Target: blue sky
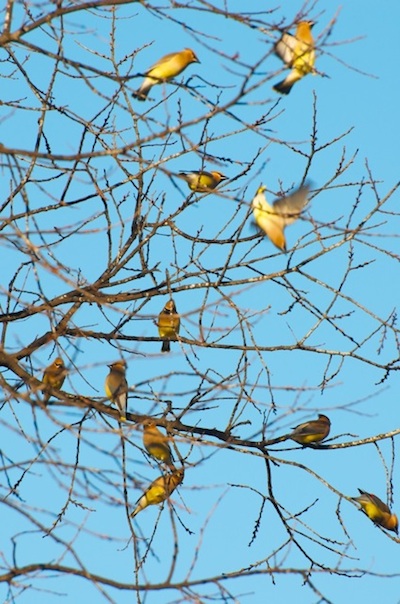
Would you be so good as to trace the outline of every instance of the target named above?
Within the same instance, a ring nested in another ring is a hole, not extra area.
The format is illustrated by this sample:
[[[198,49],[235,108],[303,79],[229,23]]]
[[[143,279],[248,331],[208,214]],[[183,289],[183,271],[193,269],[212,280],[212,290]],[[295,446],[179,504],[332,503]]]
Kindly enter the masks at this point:
[[[124,74],[133,60],[132,73],[140,74],[164,54],[188,46],[195,50],[201,62],[188,68],[184,79],[214,101],[226,102],[235,95],[248,65],[265,55],[251,82],[274,75],[234,110],[247,123],[271,111],[264,135],[249,130],[232,135],[239,122],[221,115],[211,119],[206,131],[214,139],[206,151],[216,159],[205,164],[230,176],[220,194],[201,197],[176,218],[176,226],[192,236],[229,239],[243,221],[256,188],[264,181],[270,198],[300,182],[307,162],[295,149],[308,152],[316,107],[318,146],[348,133],[345,137],[316,154],[308,176],[315,191],[323,187],[343,158],[352,163],[330,190],[319,192],[310,203],[309,220],[299,221],[287,230],[288,247],[296,250],[285,257],[266,240],[238,248],[233,258],[238,261],[244,252],[260,273],[243,266],[231,275],[246,279],[281,271],[320,251],[312,220],[323,236],[338,240],[363,181],[368,178],[366,162],[382,197],[399,181],[398,154],[400,89],[394,73],[393,49],[400,17],[400,4],[391,0],[382,5],[355,0],[342,5],[308,4],[317,40],[333,17],[337,18],[328,41],[317,57],[317,69],[330,77],[308,76],[296,85],[288,97],[278,97],[270,87],[281,78],[281,63],[269,52],[277,31],[251,29],[205,11],[165,10],[185,26],[160,17],[136,3],[117,9],[116,54]],[[134,522],[138,552],[134,552],[124,505],[121,441],[115,423],[98,415],[84,423],[78,460],[90,478],[90,487],[78,475],[72,499],[62,519],[57,517],[67,499],[77,450],[79,410],[55,405],[47,413],[16,401],[2,409],[2,454],[21,466],[9,469],[11,484],[19,479],[28,459],[36,459],[19,485],[19,498],[9,495],[8,481],[3,480],[4,559],[11,559],[11,535],[18,531],[17,565],[40,560],[87,568],[121,582],[134,583],[135,554],[139,560],[158,520],[151,548],[138,575],[138,583],[158,584],[166,580],[197,580],[252,567],[264,571],[267,564],[309,570],[306,560],[292,544],[268,558],[288,537],[272,505],[266,501],[256,539],[251,543],[266,486],[265,462],[254,452],[228,450],[214,439],[177,438],[176,445],[187,461],[184,484],[172,498],[182,524],[155,506],[142,512]],[[392,331],[369,338],[360,349],[372,364],[335,357],[303,351],[272,349],[295,344],[318,322],[308,307],[289,309],[294,299],[278,278],[225,289],[225,300],[218,291],[195,288],[173,295],[182,318],[181,336],[198,339],[200,309],[204,306],[203,326],[210,340],[240,345],[239,329],[226,336],[224,330],[236,321],[231,302],[247,310],[258,345],[272,348],[261,353],[249,352],[245,375],[253,404],[242,394],[243,363],[237,350],[215,350],[175,343],[169,356],[159,354],[159,341],[133,342],[127,355],[131,411],[161,415],[170,399],[177,415],[200,385],[192,366],[205,377],[202,387],[229,374],[233,378],[209,390],[205,407],[187,412],[183,422],[225,431],[237,400],[235,437],[258,439],[265,417],[269,421],[267,437],[274,437],[321,411],[331,417],[333,442],[344,442],[397,429],[398,372],[382,383],[383,371],[372,365],[399,359]],[[291,524],[299,529],[301,520],[325,537],[332,552],[318,546],[307,529],[301,543],[321,564],[334,565],[356,579],[313,570],[314,594],[299,575],[251,576],[223,583],[239,603],[254,604],[263,601],[308,603],[319,602],[318,591],[332,602],[352,601],[373,604],[384,595],[385,604],[399,602],[400,577],[381,578],[399,573],[398,545],[344,499],[338,508],[347,536],[337,518],[339,497],[330,487],[351,498],[360,486],[386,500],[386,471],[392,464],[391,440],[357,447],[323,451],[305,450],[289,443],[273,446],[278,464],[271,467],[275,497],[290,515],[312,507]],[[364,269],[351,271],[331,312],[342,329],[359,343],[378,325],[371,313],[387,318],[398,305],[399,195],[396,191],[380,213],[372,217],[370,235],[362,236],[351,250],[347,243],[301,267],[305,274],[290,274],[287,281],[322,310],[335,298],[327,287],[338,288],[352,252],[354,267],[368,262]],[[37,222],[20,220],[17,225],[40,247],[35,224],[45,231],[45,242],[54,242],[54,255],[74,271],[50,271],[51,256],[45,249],[37,274],[27,269],[24,287],[36,291],[39,279],[49,297],[68,291],[79,275],[83,282],[97,279],[107,264],[107,225],[95,187],[83,170],[68,187],[65,174],[49,181],[50,170],[34,168],[42,182],[25,186],[31,209],[53,204],[65,190],[67,203],[89,195],[87,202],[37,215]],[[153,110],[128,96],[141,80],[139,76],[128,83],[126,102],[121,94],[105,124],[120,134],[103,138],[117,146],[135,141],[134,112],[145,114],[136,126],[143,136],[160,123],[176,124],[181,109],[185,120],[205,114],[205,106],[184,89]],[[157,159],[164,144],[166,160],[159,169],[147,171],[149,223],[174,212],[186,199],[188,189],[172,174],[201,167],[201,159],[192,151],[182,153],[183,140],[173,136],[143,150],[147,160]],[[68,392],[102,398],[107,364],[121,355],[106,342],[83,339],[59,344],[71,370],[64,387]],[[37,134],[39,104],[19,72],[5,82],[1,141],[6,147],[33,150]],[[111,20],[96,10],[67,18],[64,54],[84,63],[112,71],[112,64],[93,53],[109,53]],[[54,101],[97,125],[107,118],[107,100],[116,88],[113,81],[93,79],[93,90],[65,66],[52,89]],[[83,328],[105,330],[125,312],[136,313],[124,329],[125,334],[156,338],[155,319],[167,296],[156,296],[146,301],[129,302],[100,312],[96,305],[86,306],[73,320]],[[56,577],[31,580],[40,591],[21,590],[18,603],[54,602],[54,592],[67,594],[63,601],[133,602],[133,592],[105,588],[109,598],[82,579]],[[161,470],[142,454],[140,430],[124,425],[128,500],[131,506]],[[159,283],[168,269],[173,279],[182,275],[191,244],[164,229],[158,231],[148,257]],[[46,113],[45,136],[52,153],[73,155],[78,149],[83,125],[54,112]],[[112,254],[129,231],[136,185],[127,183],[107,197],[112,233]],[[9,328],[6,347],[12,353],[49,328],[48,317],[44,314]],[[353,343],[325,320],[305,342],[325,350],[352,350]],[[21,47],[14,49],[35,85],[47,89],[51,62]],[[100,188],[127,177],[111,157],[94,160]],[[58,521],[52,535],[74,544],[81,562],[31,523],[13,507],[27,509],[47,527]],[[268,24],[291,24],[303,5],[296,1],[259,17]],[[4,239],[3,293],[23,256]],[[352,227],[376,205],[373,191],[366,185],[352,219]],[[227,248],[211,245],[200,259],[209,270],[225,262]],[[32,369],[37,378],[56,354],[49,345],[32,355]],[[138,601],[154,604],[180,601],[179,593],[154,590]],[[88,225],[66,241],[59,242],[54,226],[71,229],[86,217]],[[56,50],[44,29],[26,37],[26,41]],[[394,509],[399,513],[397,456],[393,460]],[[121,160],[125,170],[135,175],[138,166],[134,152]],[[200,140],[202,122],[184,131],[194,141]],[[155,87],[149,96],[158,101],[173,85]],[[248,2],[227,2],[230,11],[248,11]],[[139,290],[155,285],[147,275],[133,284]],[[3,159],[4,197],[12,189]],[[25,199],[17,195],[13,213],[23,211]],[[246,174],[235,180],[260,149],[260,154]],[[89,152],[94,140],[89,131],[82,148]],[[3,76],[12,73],[11,60],[2,63]],[[336,376],[322,389],[323,372]],[[10,107],[18,98],[26,109],[15,111]],[[136,271],[141,267],[135,256],[127,268]],[[174,567],[173,530],[179,543]],[[125,196],[118,215],[112,202]],[[393,257],[377,252],[373,245],[392,251]],[[253,235],[249,219],[241,235]],[[233,62],[216,54],[213,50],[238,58]],[[148,43],[133,59],[122,59]],[[118,284],[104,293],[121,291],[125,286]],[[271,415],[272,395],[278,412]],[[322,481],[298,466],[310,468]],[[209,588],[198,588],[204,600]]]

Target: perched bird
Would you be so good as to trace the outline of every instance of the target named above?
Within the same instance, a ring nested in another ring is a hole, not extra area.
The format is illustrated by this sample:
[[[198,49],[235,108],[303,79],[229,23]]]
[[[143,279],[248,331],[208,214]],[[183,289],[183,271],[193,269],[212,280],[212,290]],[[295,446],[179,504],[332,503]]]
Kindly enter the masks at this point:
[[[391,511],[387,505],[376,496],[359,489],[360,496],[351,498],[360,504],[362,510],[374,523],[394,532],[398,534],[398,519],[396,515],[391,513]]]
[[[181,51],[168,54],[164,56],[151,67],[147,70],[145,78],[138,90],[133,93],[133,96],[142,101],[146,100],[148,94],[152,86],[168,81],[178,75],[191,63],[201,63],[192,49],[186,48]]]
[[[57,357],[52,364],[47,367],[44,371],[42,381],[45,385],[56,390],[60,390],[64,382],[67,372],[63,360],[59,357]],[[46,405],[50,397],[50,393],[44,391],[44,397],[43,401]]]
[[[252,202],[253,213],[256,224],[268,237],[276,247],[285,252],[286,252],[286,241],[284,233],[285,227],[298,219],[302,211],[308,202],[309,186],[302,186],[293,193],[284,197],[276,199],[271,206],[267,201],[264,192],[267,187],[260,185]]]
[[[172,454],[168,442],[170,438],[166,436],[157,428],[156,423],[152,420],[146,420],[143,425],[144,426],[143,435],[143,444],[149,454],[161,461],[171,468],[175,469],[175,468],[172,462]]]
[[[227,177],[219,171],[195,171],[191,172],[182,172],[178,175],[185,180],[188,184],[189,188],[193,191],[198,192],[209,192],[215,189],[222,181],[227,180]]]
[[[288,94],[294,84],[306,75],[311,72],[315,73],[314,65],[315,61],[315,52],[314,41],[311,30],[314,24],[312,21],[300,21],[297,25],[295,36],[285,32],[276,44],[274,48],[275,53],[286,65],[292,69],[288,76],[285,79],[274,86],[274,90],[282,94]]]
[[[105,380],[105,391],[107,396],[112,402],[116,404],[118,409],[119,409],[121,421],[126,421],[127,402],[128,384],[126,378],[126,364],[124,360],[120,360],[108,365],[110,371]]]
[[[180,318],[177,312],[174,301],[170,299],[161,312],[158,317],[158,330],[160,338],[163,339],[162,352],[170,352],[170,341],[176,341],[180,326]]]
[[[331,422],[328,417],[320,413],[317,420],[312,420],[301,424],[294,428],[292,433],[289,436],[290,439],[300,444],[305,445],[320,442],[326,438],[329,435]]]
[[[182,467],[181,469],[175,469],[173,473],[162,475],[153,481],[148,488],[136,503],[136,507],[130,515],[133,518],[142,510],[151,505],[155,505],[161,503],[170,497],[173,491],[182,483],[184,476],[184,471]]]

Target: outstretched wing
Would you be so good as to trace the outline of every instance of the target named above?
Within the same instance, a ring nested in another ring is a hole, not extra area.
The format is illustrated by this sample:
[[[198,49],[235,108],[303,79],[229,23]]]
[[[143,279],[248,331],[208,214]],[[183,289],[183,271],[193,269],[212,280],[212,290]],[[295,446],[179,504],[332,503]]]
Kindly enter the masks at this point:
[[[308,202],[308,198],[309,186],[303,186],[292,194],[274,201],[273,208],[276,214],[282,218],[285,226],[289,225],[299,218],[302,211]]]
[[[295,55],[294,53],[297,42],[296,37],[292,35],[285,32],[280,39],[275,45],[274,50],[275,54],[287,65],[290,66],[293,62]]]

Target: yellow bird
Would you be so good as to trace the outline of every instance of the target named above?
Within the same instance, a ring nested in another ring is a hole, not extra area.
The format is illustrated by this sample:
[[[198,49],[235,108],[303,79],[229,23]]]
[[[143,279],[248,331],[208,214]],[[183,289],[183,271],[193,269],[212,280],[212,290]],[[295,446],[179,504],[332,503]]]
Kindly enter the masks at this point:
[[[285,79],[274,86],[274,90],[282,94],[288,94],[294,84],[306,75],[311,72],[315,73],[314,65],[315,61],[315,52],[314,41],[311,30],[314,24],[312,21],[300,21],[297,25],[295,36],[285,32],[276,44],[274,48],[275,53],[286,65],[292,69],[288,76]]]
[[[107,396],[117,407],[119,411],[121,421],[126,421],[127,402],[128,384],[126,378],[126,363],[122,359],[109,365],[110,371],[105,380],[105,391]]]
[[[396,515],[392,513],[388,506],[376,496],[359,489],[360,496],[351,498],[360,504],[362,510],[374,523],[394,532],[398,534],[398,519]]]
[[[163,462],[171,468],[175,469],[172,460],[172,453],[168,443],[171,439],[163,434],[157,427],[155,422],[152,420],[146,420],[143,425],[144,426],[143,435],[143,444],[149,454],[153,456],[154,458]]]
[[[301,424],[294,428],[292,433],[289,436],[290,439],[300,444],[305,445],[320,442],[326,438],[329,435],[331,423],[328,417],[322,414],[318,414],[318,419],[309,421]]]
[[[174,301],[170,299],[161,312],[158,317],[158,330],[160,338],[163,339],[162,352],[170,352],[170,341],[176,341],[180,326],[180,318],[177,312]]]
[[[168,54],[164,56],[151,67],[147,70],[145,78],[138,90],[133,93],[133,96],[142,101],[146,100],[148,94],[152,86],[168,81],[178,75],[191,63],[201,63],[192,49],[186,48],[181,51]]]
[[[162,475],[153,481],[143,495],[139,499],[136,504],[136,507],[130,515],[133,518],[142,510],[151,505],[155,505],[163,502],[168,499],[174,490],[182,483],[184,476],[184,470],[183,468],[174,470],[171,474],[166,474]]]
[[[62,358],[57,357],[52,364],[47,367],[44,371],[42,381],[44,385],[56,390],[60,390],[64,382],[67,372]],[[43,401],[46,405],[50,397],[50,393],[45,391]]]
[[[222,181],[227,180],[227,177],[219,171],[195,171],[191,172],[182,172],[178,175],[185,180],[188,184],[189,188],[193,191],[198,192],[209,192],[215,189]]]
[[[277,199],[270,205],[267,201],[264,192],[267,187],[260,185],[252,202],[253,213],[255,221],[258,226],[268,237],[276,247],[285,252],[286,252],[286,241],[284,233],[286,226],[296,221],[300,216],[301,212],[308,203],[308,198],[309,186],[302,186],[290,195]]]

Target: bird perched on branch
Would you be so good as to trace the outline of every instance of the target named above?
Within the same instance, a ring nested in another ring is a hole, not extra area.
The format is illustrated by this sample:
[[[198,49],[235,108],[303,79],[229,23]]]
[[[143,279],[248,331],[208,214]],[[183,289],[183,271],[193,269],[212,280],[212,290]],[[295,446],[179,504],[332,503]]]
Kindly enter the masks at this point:
[[[308,202],[308,197],[309,187],[306,185],[301,187],[291,194],[277,199],[270,205],[267,201],[264,193],[267,188],[262,184],[258,189],[255,196],[252,201],[252,205],[254,218],[257,225],[268,237],[274,245],[284,252],[286,252],[286,239],[284,233],[285,227],[294,222],[299,218],[302,211]]]
[[[176,341],[180,326],[180,318],[177,312],[174,301],[170,299],[161,312],[158,317],[158,330],[160,338],[163,340],[162,348],[162,352],[170,352],[170,341]]]
[[[285,79],[274,86],[274,90],[282,94],[289,94],[294,84],[306,75],[311,72],[315,73],[314,65],[315,61],[315,52],[314,41],[311,30],[314,24],[312,21],[301,21],[297,23],[295,36],[285,32],[275,45],[274,49],[275,53],[291,70],[289,74]]]
[[[64,382],[67,372],[63,361],[61,357],[57,357],[52,364],[47,367],[44,371],[42,381],[44,385],[56,390],[60,390]],[[43,401],[46,405],[50,397],[50,393],[46,392],[44,388],[44,396]]]
[[[192,49],[186,48],[181,51],[168,54],[159,59],[152,67],[147,70],[145,78],[138,90],[131,94],[140,101],[145,101],[152,86],[168,81],[178,75],[191,63],[201,63]]]
[[[163,434],[157,427],[155,422],[152,420],[146,420],[143,424],[143,444],[149,454],[153,456],[154,458],[163,462],[172,469],[175,469],[172,460],[172,453],[168,443],[171,439]]]
[[[288,437],[298,443],[304,445],[320,442],[326,438],[329,435],[331,423],[329,418],[323,414],[319,414],[318,419],[305,422],[295,427]]]
[[[105,391],[107,396],[117,407],[119,411],[121,421],[126,421],[127,402],[128,384],[126,378],[126,364],[124,360],[120,360],[109,365],[110,371],[105,380]]]
[[[134,510],[130,515],[133,518],[142,510],[151,505],[155,505],[161,503],[170,497],[173,491],[182,483],[184,476],[184,471],[182,467],[181,469],[177,469],[170,474],[166,474],[162,475],[153,481],[143,495],[139,499]]]
[[[194,171],[190,172],[182,172],[178,175],[187,182],[189,187],[192,191],[199,192],[209,192],[215,189],[222,181],[227,180],[227,177],[219,171]]]
[[[366,492],[360,489],[359,488],[360,496],[351,498],[360,504],[362,510],[374,523],[387,529],[393,531],[397,534],[398,532],[398,519],[396,515],[392,513],[389,507],[375,495]]]

